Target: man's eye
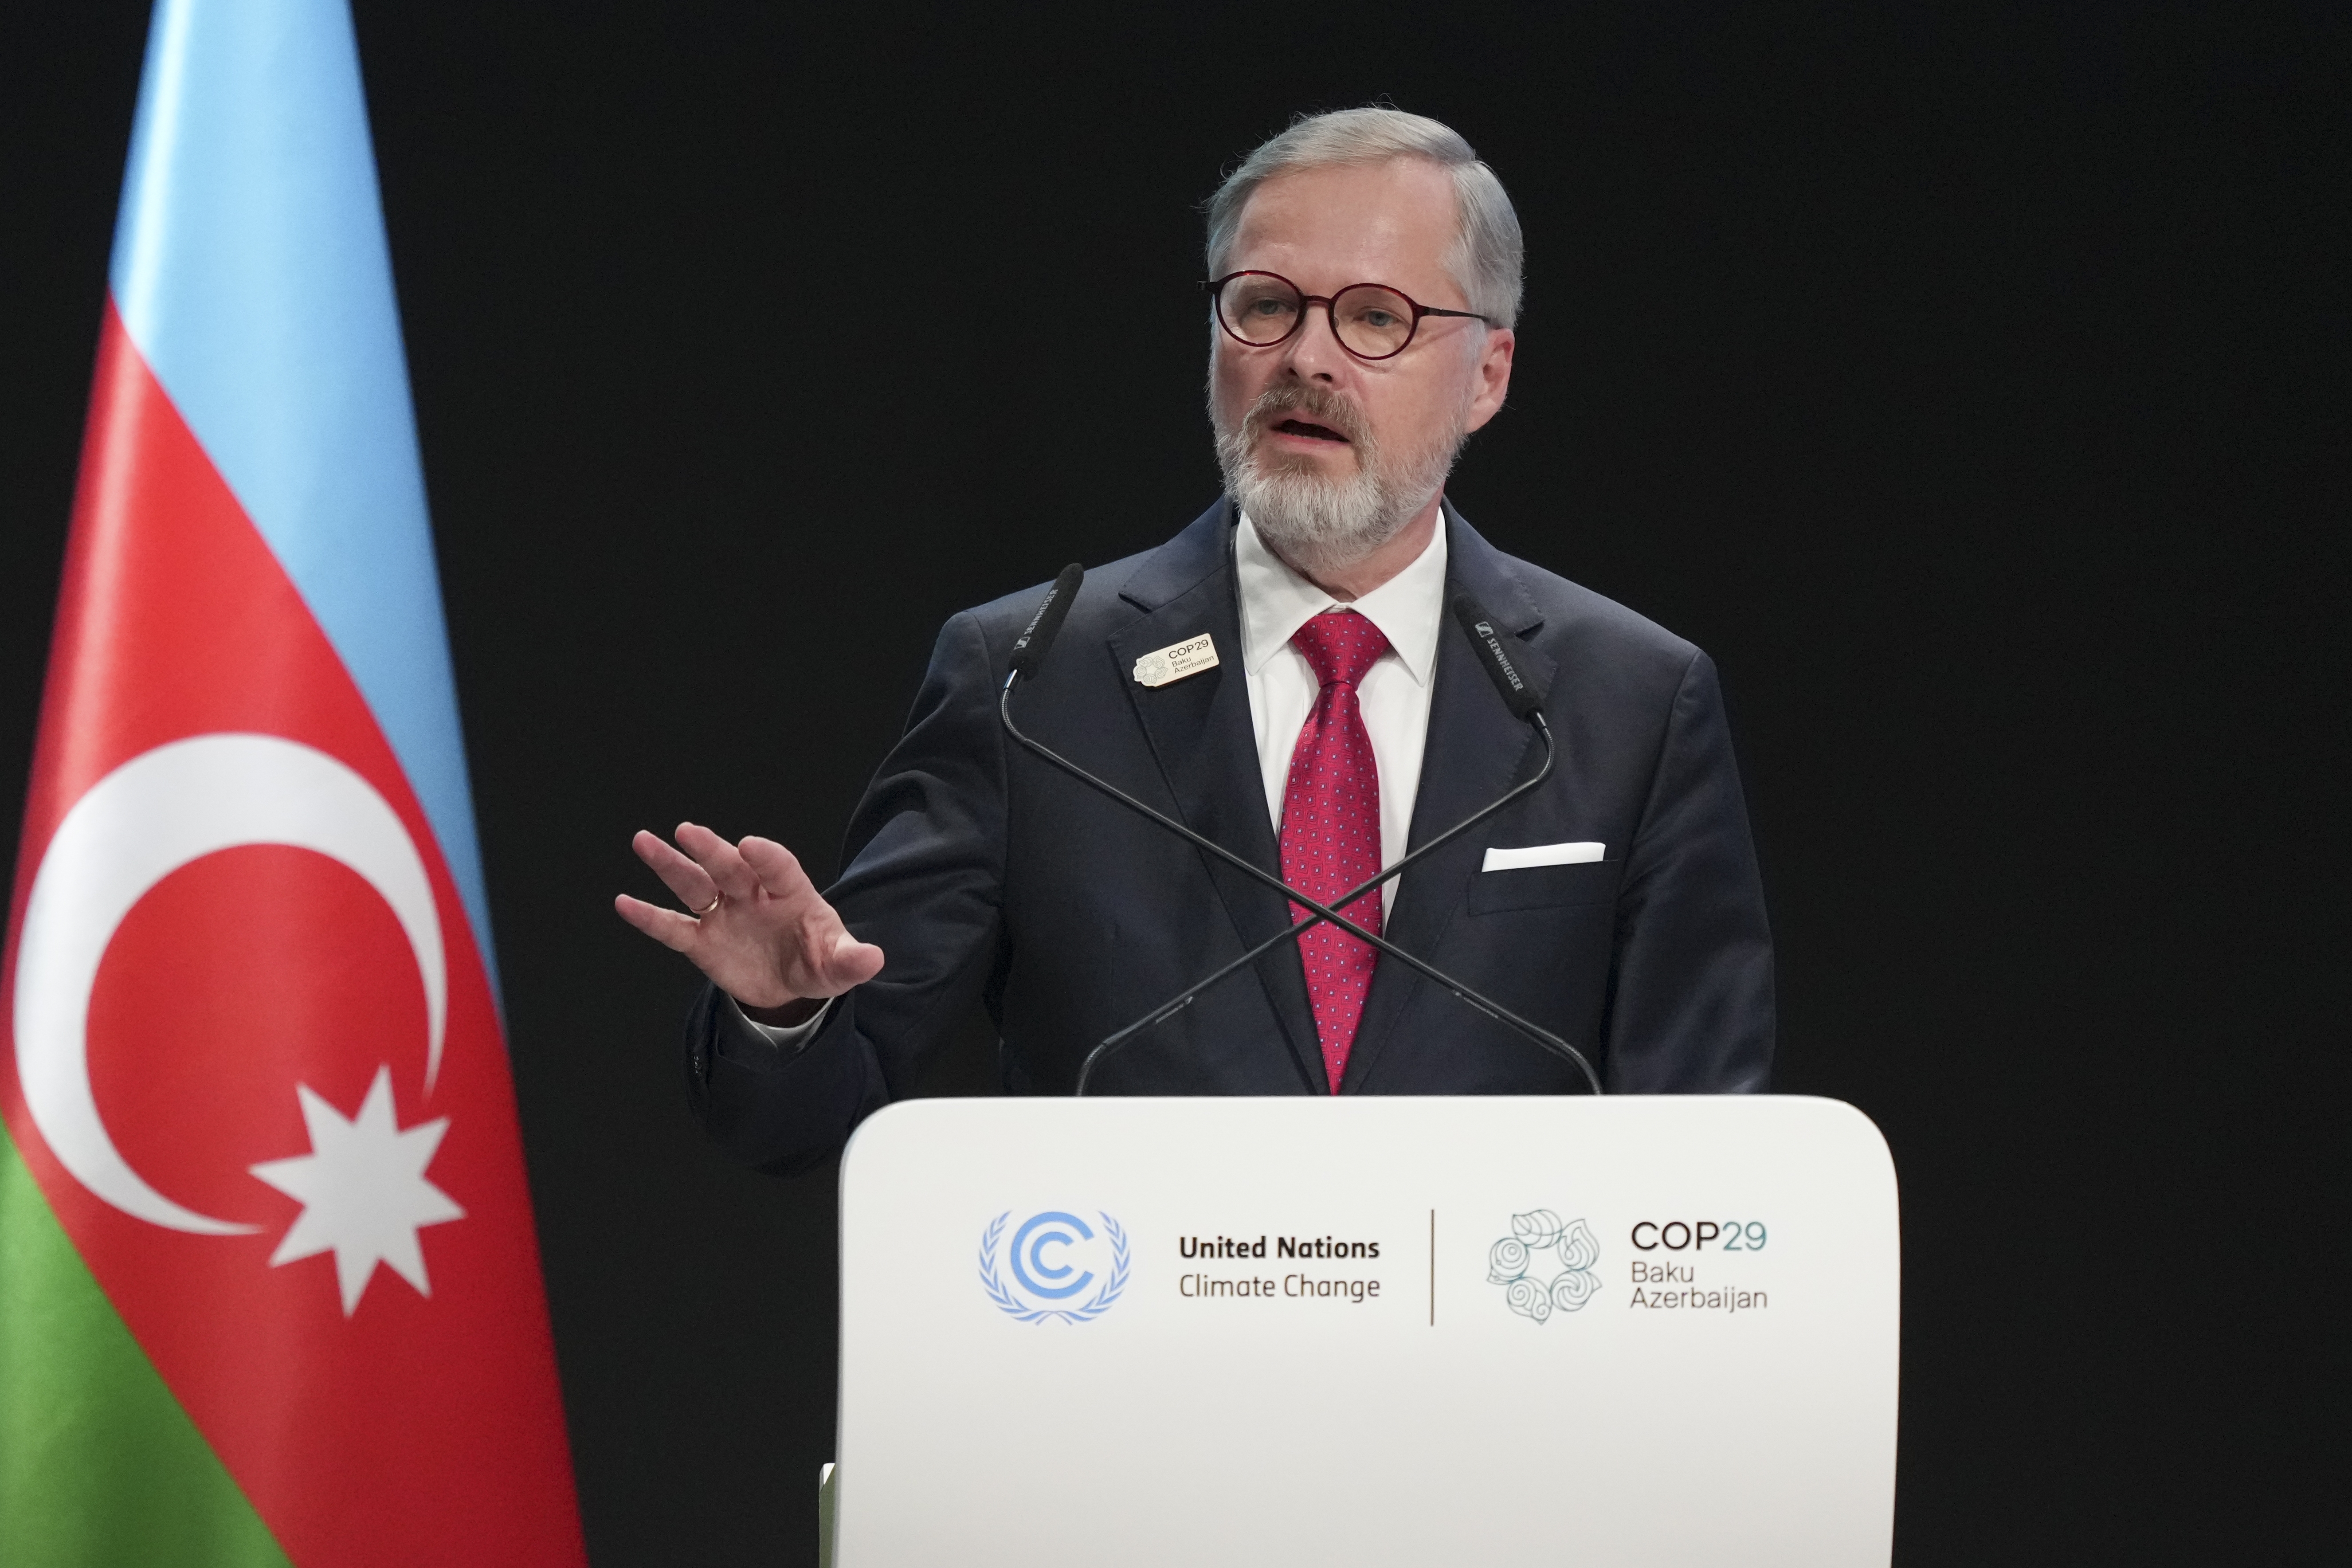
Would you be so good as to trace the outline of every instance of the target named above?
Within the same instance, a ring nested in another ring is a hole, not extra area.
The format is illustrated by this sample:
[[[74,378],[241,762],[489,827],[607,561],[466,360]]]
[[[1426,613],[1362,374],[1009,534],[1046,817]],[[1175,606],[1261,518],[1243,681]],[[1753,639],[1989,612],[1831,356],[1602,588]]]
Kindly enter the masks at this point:
[[[1360,313],[1359,319],[1365,326],[1383,330],[1400,324],[1401,319],[1392,312],[1380,309],[1370,309]]]
[[[1274,299],[1262,299],[1246,301],[1244,308],[1244,314],[1270,318],[1286,313],[1287,308],[1284,301]]]

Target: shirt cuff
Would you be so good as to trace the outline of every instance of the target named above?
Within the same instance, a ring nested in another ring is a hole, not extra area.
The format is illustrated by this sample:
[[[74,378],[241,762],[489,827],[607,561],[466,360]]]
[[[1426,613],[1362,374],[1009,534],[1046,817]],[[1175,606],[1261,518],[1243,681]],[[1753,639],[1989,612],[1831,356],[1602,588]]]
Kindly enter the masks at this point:
[[[749,1018],[732,997],[722,994],[723,1004],[719,1022],[722,1053],[730,1046],[746,1047],[755,1052],[769,1051],[786,1056],[797,1054],[814,1037],[828,1017],[835,998],[829,998],[814,1016],[801,1024],[791,1026],[771,1026]]]

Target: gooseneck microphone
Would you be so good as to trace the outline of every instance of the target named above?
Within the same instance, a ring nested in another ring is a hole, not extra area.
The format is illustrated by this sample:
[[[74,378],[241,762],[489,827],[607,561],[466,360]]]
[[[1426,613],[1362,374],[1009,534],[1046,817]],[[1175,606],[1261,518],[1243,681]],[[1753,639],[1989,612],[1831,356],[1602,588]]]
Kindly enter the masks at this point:
[[[1459,593],[1451,603],[1455,618],[1482,657],[1479,660],[1506,705],[1517,719],[1533,722],[1549,736],[1549,731],[1540,712],[1544,693],[1518,672],[1492,618],[1470,594]]]
[[[1540,710],[1545,692],[1518,670],[1491,618],[1467,592],[1456,595],[1452,608],[1498,693],[1514,716],[1532,724],[1545,745],[1544,761],[1535,774],[1477,811],[1422,844],[1372,878],[1331,900],[1333,909],[1344,908],[1390,881],[1402,871],[1541,785],[1551,775],[1556,759],[1556,742]],[[1081,1066],[1076,1093],[1082,1095],[1096,1066],[1129,1039],[1174,1016],[1207,991],[1286,942],[1295,941],[1323,918],[1312,913],[1255,947],[1097,1045]],[[1466,986],[1416,963],[1416,966],[1475,1010],[1507,1026],[1578,1068],[1594,1094],[1604,1092],[1588,1059],[1570,1043],[1516,1016]]]
[[[1013,644],[1010,675],[1014,678],[1031,675],[1040,666],[1065,621],[1085,576],[1083,564],[1072,562],[1058,574],[1026,628]]]
[[[1444,984],[1454,984],[1420,960],[1367,931],[1268,872],[1108,783],[1023,733],[1013,721],[1009,704],[1016,683],[1041,666],[1083,577],[1083,568],[1074,563],[1062,572],[1029,627],[1016,642],[1014,658],[1000,696],[1000,721],[1005,733],[1026,751],[1273,889],[1280,891],[1313,913]]]
[[[1110,1049],[1189,1004],[1202,992],[1285,941],[1294,940],[1318,921],[1328,921],[1443,987],[1478,1011],[1577,1066],[1595,1094],[1602,1091],[1589,1061],[1574,1047],[1339,913],[1338,908],[1363,897],[1411,865],[1543,783],[1552,770],[1557,748],[1539,710],[1542,695],[1517,668],[1493,623],[1466,595],[1457,596],[1454,607],[1502,697],[1515,715],[1532,722],[1546,743],[1545,763],[1535,776],[1328,905],[1308,897],[1278,878],[1106,782],[1023,733],[1012,719],[1010,703],[1016,684],[1041,668],[1083,581],[1083,567],[1075,563],[1063,569],[1015,647],[998,707],[1003,731],[1024,750],[1289,900],[1310,913],[1145,1018],[1097,1045],[1081,1068],[1076,1092],[1082,1096],[1093,1070]]]

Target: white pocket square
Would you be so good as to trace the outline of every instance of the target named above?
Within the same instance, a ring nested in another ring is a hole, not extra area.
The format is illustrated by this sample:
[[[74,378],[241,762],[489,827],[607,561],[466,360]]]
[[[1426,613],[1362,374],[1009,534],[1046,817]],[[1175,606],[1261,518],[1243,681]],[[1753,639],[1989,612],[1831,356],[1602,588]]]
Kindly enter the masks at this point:
[[[1599,862],[1605,858],[1605,845],[1598,842],[1570,842],[1514,848],[1488,847],[1481,869],[1486,872],[1548,866]]]

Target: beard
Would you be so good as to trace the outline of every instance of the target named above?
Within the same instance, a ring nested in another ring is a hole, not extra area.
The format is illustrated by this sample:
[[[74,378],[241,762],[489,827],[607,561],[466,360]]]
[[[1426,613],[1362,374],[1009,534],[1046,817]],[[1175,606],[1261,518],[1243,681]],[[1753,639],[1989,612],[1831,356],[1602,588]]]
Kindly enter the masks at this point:
[[[1433,440],[1416,451],[1394,452],[1376,441],[1362,414],[1344,397],[1311,384],[1276,384],[1258,397],[1237,422],[1223,418],[1212,388],[1211,414],[1217,455],[1225,487],[1270,548],[1298,571],[1310,576],[1353,567],[1386,543],[1438,495],[1466,437],[1464,410]],[[1345,437],[1356,458],[1356,471],[1346,478],[1327,478],[1305,457],[1292,458],[1264,450],[1264,436],[1276,425],[1294,417],[1328,427]]]

